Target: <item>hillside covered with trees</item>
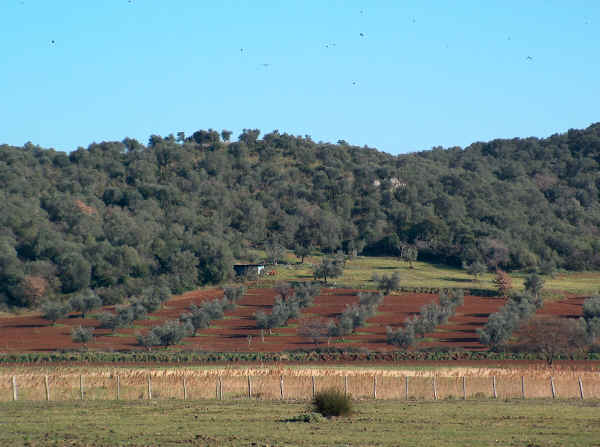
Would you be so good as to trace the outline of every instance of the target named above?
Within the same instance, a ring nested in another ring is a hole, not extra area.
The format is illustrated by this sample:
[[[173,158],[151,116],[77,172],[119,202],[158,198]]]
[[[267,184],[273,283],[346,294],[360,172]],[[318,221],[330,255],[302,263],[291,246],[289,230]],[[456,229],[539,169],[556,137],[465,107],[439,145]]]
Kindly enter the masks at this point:
[[[231,275],[233,260],[253,261],[248,249],[280,246],[289,249],[309,248],[326,253],[341,251],[369,255],[399,255],[403,247],[417,248],[420,259],[459,266],[479,263],[505,269],[600,269],[600,168],[600,122],[582,130],[572,130],[543,139],[531,138],[477,142],[466,148],[435,149],[396,157],[373,149],[352,146],[341,140],[336,144],[314,142],[310,138],[272,132],[261,137],[259,130],[246,130],[233,142],[229,131],[200,130],[191,135],[151,136],[147,145],[126,137],[122,142],[97,142],[67,154],[29,144],[20,147],[0,145],[0,306],[37,306],[47,296],[59,298],[83,289],[94,288],[105,304],[117,303],[149,284],[167,285],[175,294],[202,284],[221,283]]]

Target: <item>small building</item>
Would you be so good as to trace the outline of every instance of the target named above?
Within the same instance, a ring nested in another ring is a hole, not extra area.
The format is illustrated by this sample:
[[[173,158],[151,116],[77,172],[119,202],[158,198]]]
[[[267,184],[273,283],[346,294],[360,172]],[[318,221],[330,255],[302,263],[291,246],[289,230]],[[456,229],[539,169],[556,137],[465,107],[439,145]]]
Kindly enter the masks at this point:
[[[237,264],[233,266],[236,276],[244,276],[248,274],[253,274],[260,275],[264,273],[265,265],[263,264]]]

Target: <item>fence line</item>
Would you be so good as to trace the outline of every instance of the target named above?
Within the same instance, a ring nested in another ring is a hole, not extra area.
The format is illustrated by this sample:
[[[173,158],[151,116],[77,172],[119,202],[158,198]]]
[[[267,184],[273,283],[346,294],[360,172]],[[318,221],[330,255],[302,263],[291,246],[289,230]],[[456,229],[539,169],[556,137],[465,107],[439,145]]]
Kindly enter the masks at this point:
[[[218,399],[310,400],[320,390],[334,388],[357,399],[437,400],[452,399],[529,399],[536,398],[569,399],[600,399],[600,377],[589,376],[585,378],[585,395],[582,376],[568,378],[523,376],[513,377],[490,376],[418,376],[408,375],[384,380],[384,376],[372,375],[354,375],[350,378],[346,375],[318,376],[276,375],[229,375],[209,376],[192,374],[183,375],[152,376],[100,375],[17,375],[9,376],[0,385],[0,401],[69,400],[202,399],[214,398]],[[211,383],[215,388],[214,394],[210,395]]]

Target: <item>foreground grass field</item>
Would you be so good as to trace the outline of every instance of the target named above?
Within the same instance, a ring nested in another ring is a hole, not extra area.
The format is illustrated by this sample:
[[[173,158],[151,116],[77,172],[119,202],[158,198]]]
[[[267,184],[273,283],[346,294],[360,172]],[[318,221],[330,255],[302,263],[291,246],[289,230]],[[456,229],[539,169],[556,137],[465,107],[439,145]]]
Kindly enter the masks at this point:
[[[306,411],[307,403],[239,401],[166,401],[31,403],[20,402],[0,404],[0,445],[21,446],[63,445],[74,446],[159,446],[192,445],[263,446],[267,445],[308,446],[554,446],[562,445],[579,446],[600,445],[599,401],[555,401],[450,401],[436,402],[364,401],[356,404],[354,416],[311,423],[293,421],[297,416]]]

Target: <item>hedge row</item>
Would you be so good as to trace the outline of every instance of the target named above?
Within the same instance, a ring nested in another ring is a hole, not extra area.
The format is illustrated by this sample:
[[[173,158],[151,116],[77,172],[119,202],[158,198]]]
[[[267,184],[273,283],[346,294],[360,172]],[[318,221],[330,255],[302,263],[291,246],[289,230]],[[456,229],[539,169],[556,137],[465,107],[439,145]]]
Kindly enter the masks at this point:
[[[212,363],[235,362],[257,362],[272,363],[281,362],[362,361],[444,361],[461,360],[465,361],[482,360],[494,361],[499,360],[545,360],[540,353],[513,352],[469,351],[401,351],[389,352],[347,351],[332,349],[323,349],[310,351],[249,353],[233,352],[187,352],[183,351],[145,352],[66,352],[42,353],[0,354],[0,364],[21,363],[21,364],[77,362],[88,363]],[[578,354],[567,357],[563,356],[556,359],[593,360],[600,361],[600,352],[591,352],[583,354]]]

